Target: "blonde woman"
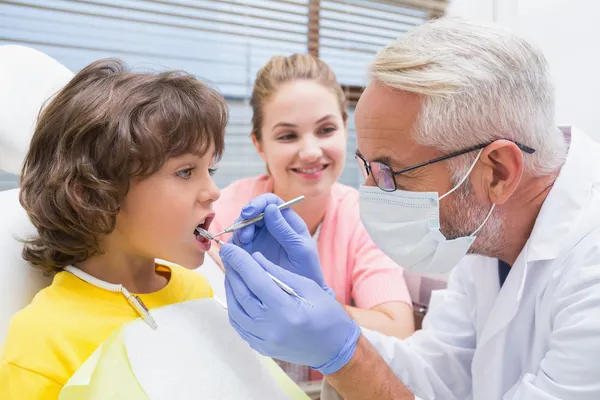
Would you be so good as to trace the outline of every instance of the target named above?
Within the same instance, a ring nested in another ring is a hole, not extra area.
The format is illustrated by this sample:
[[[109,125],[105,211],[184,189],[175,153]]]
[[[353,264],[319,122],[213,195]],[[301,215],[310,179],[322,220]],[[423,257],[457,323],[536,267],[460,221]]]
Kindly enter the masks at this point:
[[[227,227],[238,217],[243,206],[260,194],[271,192],[286,201],[303,194],[307,198],[293,208],[302,217],[316,241],[326,283],[333,289],[338,300],[360,325],[386,334],[404,338],[413,333],[414,327],[411,301],[401,268],[379,250],[371,240],[360,221],[358,207],[359,193],[353,188],[337,183],[344,167],[347,143],[347,107],[344,93],[330,67],[325,63],[309,55],[295,54],[287,57],[275,56],[258,72],[251,100],[253,111],[251,139],[259,154],[266,164],[268,173],[263,175],[236,181],[222,191],[220,200],[213,205],[217,215],[210,230],[216,232]]]

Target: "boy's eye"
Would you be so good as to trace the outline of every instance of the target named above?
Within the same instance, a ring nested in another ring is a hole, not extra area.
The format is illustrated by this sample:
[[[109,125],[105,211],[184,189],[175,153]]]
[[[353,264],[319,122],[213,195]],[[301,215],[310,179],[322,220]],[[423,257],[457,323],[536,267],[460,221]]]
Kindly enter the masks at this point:
[[[214,176],[218,170],[216,167],[210,167],[208,170],[210,176]]]
[[[184,179],[190,179],[191,175],[195,168],[186,168],[188,169],[181,170],[176,173],[177,175],[178,176]]]

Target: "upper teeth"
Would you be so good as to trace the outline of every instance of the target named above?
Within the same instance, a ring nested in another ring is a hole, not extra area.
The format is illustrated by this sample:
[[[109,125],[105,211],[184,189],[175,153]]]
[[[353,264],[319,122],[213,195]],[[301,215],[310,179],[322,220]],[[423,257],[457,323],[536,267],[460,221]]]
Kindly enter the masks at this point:
[[[199,224],[200,225],[204,224],[206,220],[206,218],[202,220]]]
[[[298,171],[305,173],[314,173],[319,171],[325,168],[323,167],[325,166],[319,166],[321,167],[317,167],[308,169],[298,169]]]

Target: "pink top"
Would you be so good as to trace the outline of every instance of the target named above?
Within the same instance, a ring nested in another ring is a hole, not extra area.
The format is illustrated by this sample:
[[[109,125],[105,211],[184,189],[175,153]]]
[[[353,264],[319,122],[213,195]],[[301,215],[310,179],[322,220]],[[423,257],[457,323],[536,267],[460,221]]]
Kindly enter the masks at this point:
[[[359,191],[336,182],[333,186],[327,210],[317,238],[319,255],[326,283],[332,288],[340,301],[347,305],[353,305],[362,309],[369,309],[386,302],[404,302],[412,306],[402,269],[376,247],[360,221],[359,212]],[[220,199],[213,205],[217,216],[211,225],[211,232],[218,232],[228,227],[239,217],[242,207],[255,197],[264,193],[273,192],[273,179],[266,175],[235,181],[223,190]],[[223,240],[229,239],[224,235]]]

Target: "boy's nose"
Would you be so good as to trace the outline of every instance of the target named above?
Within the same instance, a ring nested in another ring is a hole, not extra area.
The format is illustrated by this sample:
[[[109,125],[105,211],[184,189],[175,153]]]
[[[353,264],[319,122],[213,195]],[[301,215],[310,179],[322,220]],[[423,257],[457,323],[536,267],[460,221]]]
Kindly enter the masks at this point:
[[[199,193],[199,201],[204,203],[205,202],[210,202],[212,203],[218,200],[220,196],[220,190],[212,178],[211,178],[208,186],[202,189]]]

